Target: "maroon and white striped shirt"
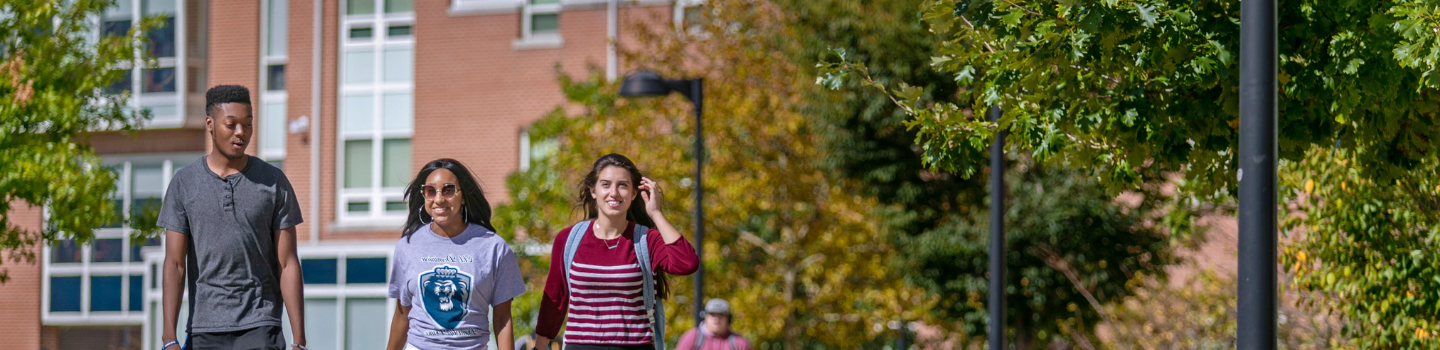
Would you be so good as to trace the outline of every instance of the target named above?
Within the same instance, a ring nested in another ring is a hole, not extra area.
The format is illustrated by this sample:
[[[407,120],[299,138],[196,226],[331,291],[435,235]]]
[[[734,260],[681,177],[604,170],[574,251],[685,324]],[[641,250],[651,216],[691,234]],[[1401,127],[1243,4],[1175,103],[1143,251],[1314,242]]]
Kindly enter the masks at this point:
[[[632,237],[634,222],[628,225],[621,238],[604,242],[594,236],[593,227],[588,228],[580,243],[570,270],[561,275],[564,265],[563,258],[569,227],[559,232],[552,248],[552,261],[536,331],[539,335],[554,338],[559,330],[561,323],[565,323],[565,344],[618,345],[635,345],[652,344],[654,336],[643,299],[643,277],[634,249]],[[647,238],[653,269],[676,275],[688,275],[698,269],[698,258],[689,242],[683,238],[667,245],[657,230],[651,229]]]

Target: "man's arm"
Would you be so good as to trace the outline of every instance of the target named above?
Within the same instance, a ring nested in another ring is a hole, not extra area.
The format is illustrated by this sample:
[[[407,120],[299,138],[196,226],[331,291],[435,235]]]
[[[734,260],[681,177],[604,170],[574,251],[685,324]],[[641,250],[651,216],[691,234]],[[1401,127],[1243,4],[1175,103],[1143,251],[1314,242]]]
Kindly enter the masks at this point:
[[[404,306],[397,302],[396,305],[397,307],[392,318],[391,327],[388,343],[387,350],[403,350],[408,340],[409,321],[408,317],[411,307]]]
[[[166,344],[177,339],[176,332],[181,299],[184,288],[187,249],[187,235],[168,229],[165,234],[165,258],[160,268],[163,276],[162,283],[163,322],[164,326],[161,341]],[[174,349],[180,349],[177,345]]]
[[[296,248],[296,231],[294,226],[276,231],[276,241],[279,264],[281,272],[280,282],[283,301],[291,324],[293,338],[292,343],[305,346],[306,340],[304,322],[304,308],[303,275]]]

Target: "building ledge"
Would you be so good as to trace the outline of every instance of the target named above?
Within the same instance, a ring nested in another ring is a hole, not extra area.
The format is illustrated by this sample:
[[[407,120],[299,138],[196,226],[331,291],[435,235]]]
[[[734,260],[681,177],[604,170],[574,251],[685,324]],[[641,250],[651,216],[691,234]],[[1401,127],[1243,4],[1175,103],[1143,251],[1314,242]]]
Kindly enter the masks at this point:
[[[512,49],[518,51],[526,50],[549,49],[558,49],[564,47],[564,40],[559,34],[552,34],[550,35],[536,35],[526,38],[515,39],[512,43]]]

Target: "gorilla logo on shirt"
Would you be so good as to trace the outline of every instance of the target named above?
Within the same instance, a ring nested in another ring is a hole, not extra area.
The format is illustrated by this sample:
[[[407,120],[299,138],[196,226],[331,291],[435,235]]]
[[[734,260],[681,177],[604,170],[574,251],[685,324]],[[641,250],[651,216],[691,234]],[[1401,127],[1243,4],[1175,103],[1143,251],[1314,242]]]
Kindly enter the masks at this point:
[[[437,325],[445,329],[455,329],[468,313],[468,301],[471,294],[472,277],[453,266],[443,265],[421,274],[418,282],[424,308]]]

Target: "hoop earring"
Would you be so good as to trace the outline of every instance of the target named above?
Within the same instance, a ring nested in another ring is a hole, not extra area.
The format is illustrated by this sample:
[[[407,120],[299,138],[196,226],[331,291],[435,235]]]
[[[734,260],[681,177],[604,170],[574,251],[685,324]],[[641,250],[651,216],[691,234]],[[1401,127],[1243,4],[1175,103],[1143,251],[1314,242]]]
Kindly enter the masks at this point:
[[[468,217],[468,211],[465,206],[466,205],[462,204],[462,217],[464,221],[467,225],[469,224]]]
[[[417,207],[417,217],[420,221],[422,225],[427,224],[431,223],[430,222],[426,222],[424,221],[424,217],[425,213],[424,212],[423,207],[419,207],[418,209]],[[430,221],[433,222],[433,219]]]

